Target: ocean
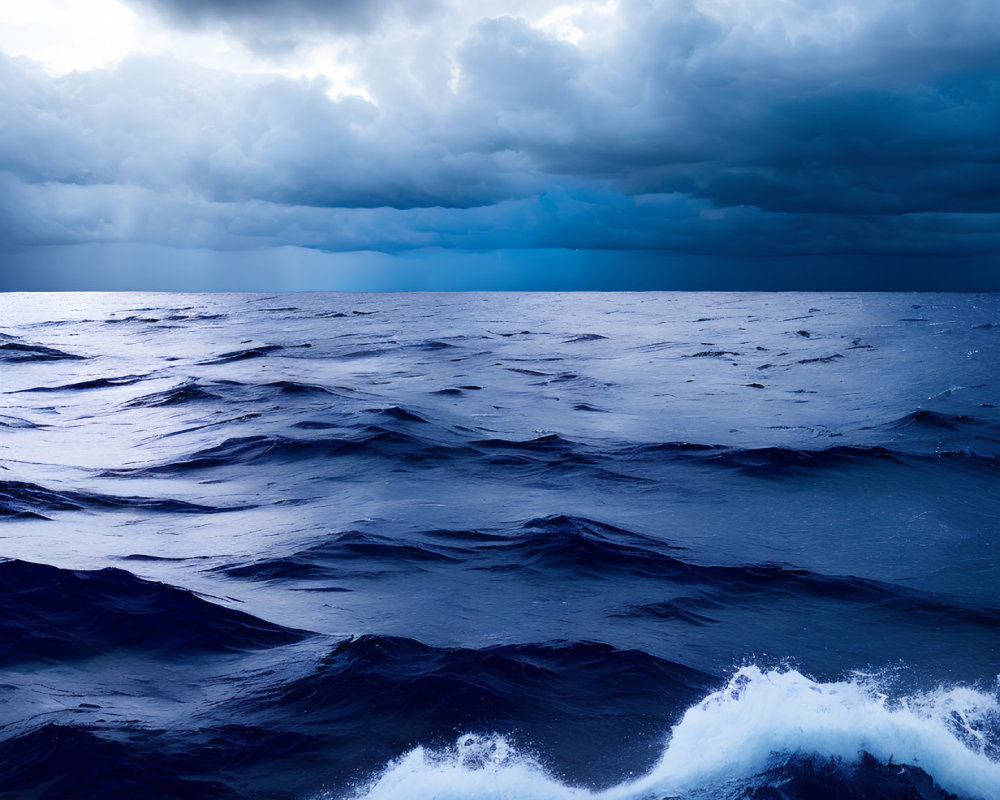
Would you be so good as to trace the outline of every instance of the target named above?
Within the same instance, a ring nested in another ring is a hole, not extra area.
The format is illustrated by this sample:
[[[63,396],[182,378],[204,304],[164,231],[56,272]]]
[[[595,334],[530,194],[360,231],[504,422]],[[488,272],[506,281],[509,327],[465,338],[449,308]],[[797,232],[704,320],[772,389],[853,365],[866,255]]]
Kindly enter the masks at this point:
[[[47,294],[0,294],[0,798],[325,800],[709,800],[992,800],[1000,788],[1000,295],[755,293]]]

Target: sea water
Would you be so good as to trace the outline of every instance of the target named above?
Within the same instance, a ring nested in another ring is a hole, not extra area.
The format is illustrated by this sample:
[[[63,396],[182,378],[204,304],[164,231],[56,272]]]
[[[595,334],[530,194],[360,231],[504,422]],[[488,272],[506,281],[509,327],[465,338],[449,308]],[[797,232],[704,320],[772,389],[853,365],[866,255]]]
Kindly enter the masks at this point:
[[[2,798],[652,799],[1000,798],[1000,298],[994,295],[894,294],[392,294],[198,295],[118,293],[0,295],[0,788]]]

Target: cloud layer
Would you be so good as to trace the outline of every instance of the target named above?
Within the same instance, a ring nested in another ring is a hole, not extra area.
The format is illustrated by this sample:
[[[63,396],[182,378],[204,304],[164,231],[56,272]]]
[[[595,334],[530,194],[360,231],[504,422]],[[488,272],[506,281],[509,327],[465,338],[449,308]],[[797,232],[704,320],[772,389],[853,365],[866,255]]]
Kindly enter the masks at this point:
[[[162,55],[133,55],[113,67],[52,77],[30,60],[0,56],[0,246],[9,251],[36,245],[129,242],[215,249],[297,246],[338,251],[425,248],[591,248],[709,254],[1000,254],[1000,19],[990,0],[900,0],[768,2],[761,0],[640,0],[558,7],[537,2],[481,4],[495,14],[477,20],[465,4],[373,2],[133,0],[136,7],[184,27],[210,28],[263,52],[293,52],[297,44],[333,36],[370,97],[334,96],[326,80],[224,73]]]
[[[174,25],[190,28],[218,28],[240,39],[252,49],[267,53],[280,53],[294,50],[305,37],[320,32],[326,35],[359,35],[371,33],[386,16],[399,15],[418,22],[426,18],[435,5],[434,0],[280,0],[130,0],[138,10],[152,9]]]

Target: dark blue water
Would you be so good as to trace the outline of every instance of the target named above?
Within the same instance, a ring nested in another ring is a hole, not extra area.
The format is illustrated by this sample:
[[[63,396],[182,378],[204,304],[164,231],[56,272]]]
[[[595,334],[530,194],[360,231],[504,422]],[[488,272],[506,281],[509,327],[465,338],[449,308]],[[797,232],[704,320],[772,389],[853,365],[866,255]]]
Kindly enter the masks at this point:
[[[0,798],[463,799],[752,800],[1000,798],[1000,297],[963,295],[667,294],[148,295],[0,295],[0,616]]]

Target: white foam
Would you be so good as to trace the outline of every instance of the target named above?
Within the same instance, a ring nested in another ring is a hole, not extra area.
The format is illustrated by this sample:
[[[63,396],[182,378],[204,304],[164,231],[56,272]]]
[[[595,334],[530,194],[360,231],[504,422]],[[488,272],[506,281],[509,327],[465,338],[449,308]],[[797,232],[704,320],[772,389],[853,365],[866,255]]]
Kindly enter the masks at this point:
[[[915,765],[929,773],[942,788],[961,795],[988,800],[1000,797],[1000,764],[986,755],[986,734],[978,730],[999,708],[995,697],[961,687],[890,702],[874,685],[862,680],[820,684],[794,671],[764,671],[748,666],[737,673],[727,687],[688,710],[672,732],[671,740],[659,763],[644,779],[608,794],[614,797],[641,797],[651,791],[691,789],[706,782],[748,776],[763,769],[773,753],[811,755],[853,761],[866,751],[881,761]]]
[[[727,687],[690,708],[674,728],[659,763],[642,778],[598,792],[572,787],[552,777],[534,760],[515,751],[503,738],[466,736],[445,751],[415,749],[391,765],[355,795],[356,800],[638,800],[693,791],[752,776],[767,769],[775,754],[814,756],[854,761],[865,751],[884,762],[915,765],[928,772],[944,790],[976,800],[1000,800],[1000,763],[988,755],[1000,746],[995,733],[1000,714],[997,697],[962,686],[891,701],[866,679],[829,683],[818,683],[793,670],[764,672],[753,666],[738,670]]]
[[[594,797],[591,793],[565,785],[546,774],[531,758],[518,753],[501,737],[462,736],[454,747],[442,752],[427,751],[420,746],[392,764],[383,774],[356,796],[358,800],[489,800],[580,800]]]

